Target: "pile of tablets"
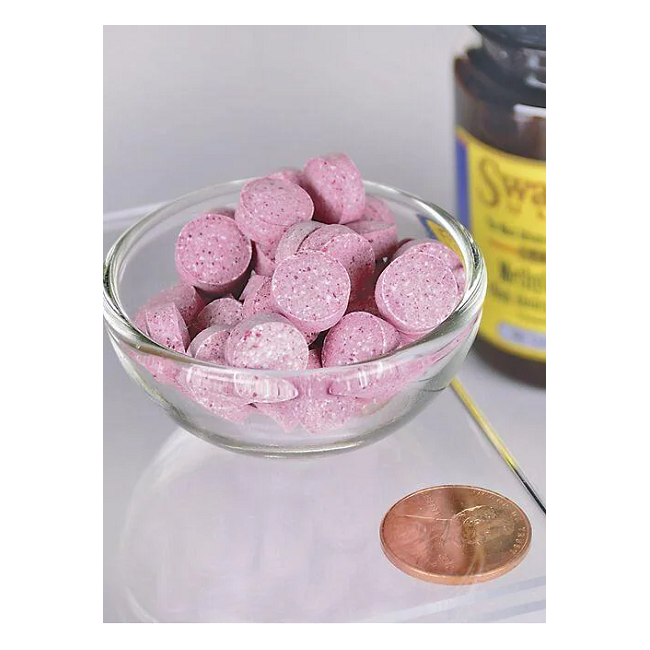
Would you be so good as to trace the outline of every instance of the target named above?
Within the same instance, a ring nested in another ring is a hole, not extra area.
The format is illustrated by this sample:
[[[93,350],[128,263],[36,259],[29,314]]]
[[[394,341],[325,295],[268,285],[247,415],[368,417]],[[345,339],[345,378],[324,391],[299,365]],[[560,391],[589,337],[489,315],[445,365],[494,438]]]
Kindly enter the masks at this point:
[[[336,154],[310,160],[301,171],[286,168],[243,185],[236,209],[219,208],[203,213],[183,227],[176,242],[175,261],[180,283],[149,300],[136,314],[135,325],[152,340],[174,351],[229,368],[290,371],[295,373],[321,367],[342,367],[379,358],[431,332],[451,314],[463,295],[465,284],[464,266],[456,253],[437,240],[398,240],[396,220],[388,206],[375,197],[366,197],[360,172],[346,154]],[[198,365],[185,372],[159,358],[144,364],[160,381],[177,385],[184,393],[219,415],[240,422],[257,408],[289,430],[300,423],[311,432],[339,426],[362,409],[365,401],[388,397],[402,387],[404,377],[386,364],[360,382],[353,371],[325,377],[310,372],[295,381],[230,371],[233,382],[206,380],[214,371]]]

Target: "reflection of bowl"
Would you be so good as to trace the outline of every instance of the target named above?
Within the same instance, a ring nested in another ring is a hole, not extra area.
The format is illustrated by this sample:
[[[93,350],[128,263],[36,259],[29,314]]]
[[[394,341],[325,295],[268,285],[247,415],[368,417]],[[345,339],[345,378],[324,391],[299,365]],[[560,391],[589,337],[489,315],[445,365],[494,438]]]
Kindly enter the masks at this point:
[[[350,454],[331,457],[307,458],[295,463],[230,453],[207,445],[179,430],[168,439],[141,477],[131,497],[121,539],[116,577],[118,582],[117,603],[123,622],[353,622],[432,601],[431,585],[405,577],[386,560],[379,546],[378,527],[386,508],[412,485],[413,477],[431,476],[430,455],[422,454],[417,442],[404,443],[396,436]],[[399,459],[409,458],[409,472],[399,471]]]
[[[199,361],[160,346],[141,333],[132,322],[137,310],[150,297],[176,281],[173,249],[178,232],[186,222],[213,207],[235,207],[243,181],[235,181],[202,190],[177,200],[145,217],[120,237],[107,256],[104,272],[104,293],[105,319],[109,337],[124,368],[182,427],[204,439],[235,450],[272,455],[315,453],[354,447],[372,441],[396,429],[450,383],[464,359],[476,334],[487,283],[483,259],[468,232],[444,211],[402,191],[366,181],[366,193],[384,200],[396,215],[400,237],[423,237],[423,223],[457,250],[465,266],[467,282],[462,301],[446,321],[421,340],[372,361],[347,366],[294,372],[236,369]]]

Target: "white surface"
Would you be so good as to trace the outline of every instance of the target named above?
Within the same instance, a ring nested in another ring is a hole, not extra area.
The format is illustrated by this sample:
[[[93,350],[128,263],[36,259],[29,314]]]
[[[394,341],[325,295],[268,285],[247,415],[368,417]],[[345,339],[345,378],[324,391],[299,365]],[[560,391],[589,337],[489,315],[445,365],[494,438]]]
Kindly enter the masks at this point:
[[[546,430],[546,390],[525,385],[512,380],[489,367],[477,353],[471,352],[458,375],[468,392],[481,409],[525,472],[526,476],[534,485],[540,495],[545,499],[546,491],[546,456],[545,452]],[[470,425],[477,430],[476,425],[467,414]]]
[[[174,427],[164,414],[125,374],[105,337],[105,588],[104,621],[233,621],[415,621],[419,622],[490,621],[537,622],[545,619],[545,517],[508,468],[473,425],[450,389],[400,432],[366,448],[342,455],[302,461],[253,458],[217,449]],[[515,500],[526,511],[534,528],[530,554],[518,568],[494,582],[466,587],[431,585],[401,574],[382,556],[377,533],[382,516],[394,501],[418,488],[445,483],[469,483],[493,489]],[[462,370],[463,381],[533,480],[543,486],[544,391],[529,390],[497,376],[472,358]],[[105,245],[110,245],[124,225],[119,219],[105,226]]]
[[[104,211],[178,197],[194,189],[238,178],[253,177],[284,165],[301,165],[314,155],[340,150],[348,152],[367,178],[417,193],[454,212],[453,112],[452,58],[476,37],[467,26],[186,26],[105,26],[104,35]]]

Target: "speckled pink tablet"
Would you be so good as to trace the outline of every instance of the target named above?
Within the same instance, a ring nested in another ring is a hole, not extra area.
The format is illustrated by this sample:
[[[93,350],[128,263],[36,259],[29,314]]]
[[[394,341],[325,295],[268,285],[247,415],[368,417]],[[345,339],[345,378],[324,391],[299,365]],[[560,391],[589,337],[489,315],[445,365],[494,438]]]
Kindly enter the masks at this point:
[[[336,223],[344,224],[360,219],[363,213],[366,201],[364,188],[361,174],[350,158],[345,154],[340,153],[312,159],[306,164],[303,173],[303,185],[309,193],[314,203],[316,220],[331,224]]]
[[[405,383],[399,372],[399,368],[390,360],[381,360],[379,361],[369,361],[358,367],[354,366],[347,369],[342,368],[332,379],[329,389],[329,394],[341,396],[352,396],[367,399],[381,398],[388,399],[401,391]]]
[[[243,310],[243,318],[249,318],[255,315],[265,313],[279,313],[278,308],[272,297],[271,290],[271,278],[263,276],[258,277],[264,278],[248,291],[246,293]],[[309,346],[318,336],[318,332],[302,332]]]
[[[256,274],[269,277],[272,276],[275,269],[275,262],[273,258],[273,247],[268,248],[256,242],[254,242],[253,268]]]
[[[234,220],[225,216],[208,214],[197,218],[187,224],[182,230],[177,241],[175,251],[176,268],[182,279],[187,283],[211,293],[223,294],[234,290],[243,280],[252,258],[252,246],[250,240],[241,233]]]
[[[329,393],[329,387],[331,383],[331,378],[328,374],[315,373],[311,373],[294,380],[294,383],[298,390],[301,398],[307,398],[315,396],[327,396]],[[321,358],[321,349],[317,347],[309,350],[307,370],[318,369],[322,367]]]
[[[247,296],[256,291],[262,286],[266,280],[266,276],[261,276],[256,274],[252,274],[248,282],[242,291],[239,298],[241,302],[244,302]]]
[[[158,382],[169,385],[177,385],[177,378],[180,373],[180,366],[175,362],[152,354],[131,350],[127,353],[137,362],[149,371],[149,372]],[[142,333],[151,338],[149,333],[146,319],[148,309],[147,304],[139,309],[134,319],[134,323]],[[182,327],[181,330],[181,340],[182,338]]]
[[[284,317],[276,314],[259,314],[241,322],[233,329],[225,347],[225,357],[228,364],[238,367],[283,370],[302,370],[306,368],[308,359],[308,346],[302,333]]]
[[[388,353],[398,348],[401,341],[402,334],[390,323],[379,317],[380,325],[382,328],[384,336],[384,354]]]
[[[202,330],[190,343],[188,349],[188,354],[197,359],[207,361],[211,361],[225,366],[224,347],[230,333],[230,327],[222,324],[217,324]]]
[[[147,304],[139,309],[134,318],[133,322],[140,332],[149,337],[146,321]]]
[[[449,316],[459,302],[458,286],[452,272],[443,260],[421,252],[414,252],[410,254],[399,256],[389,264],[379,277],[375,290],[376,303],[383,317],[403,333],[415,335],[423,334],[435,328]]]
[[[243,424],[251,415],[255,414],[256,410],[254,406],[244,404],[240,405],[236,404],[232,404],[226,401],[211,400],[207,399],[202,401],[194,400],[216,415],[221,418],[237,424]]]
[[[298,416],[303,427],[311,433],[316,434],[340,428],[346,424],[351,418],[360,413],[364,405],[363,401],[352,397],[332,396],[323,397],[313,397],[300,400],[298,406]]]
[[[283,167],[272,173],[268,175],[268,178],[278,179],[296,184],[300,186],[302,185],[302,174],[300,170],[293,168],[287,167]]]
[[[393,326],[372,314],[364,312],[354,312],[346,315],[326,334],[322,350],[322,362],[324,367],[343,366],[376,358],[395,349],[399,341],[399,335]]]
[[[411,344],[421,339],[425,334],[421,334],[411,335],[400,332],[400,338],[398,347],[401,348]]]
[[[341,263],[350,276],[351,293],[355,294],[369,282],[373,275],[375,267],[375,255],[372,247],[366,239],[345,226],[335,225],[325,225],[308,236],[300,247],[301,251],[315,250],[328,254]]]
[[[350,278],[344,267],[335,259],[324,253],[313,251],[305,251],[289,257],[277,265],[271,284],[271,292],[278,310],[302,330],[318,332],[328,329],[338,322],[346,311],[350,294]]]
[[[191,336],[194,337],[200,332],[214,325],[224,325],[231,328],[243,319],[243,304],[231,296],[227,296],[214,300],[206,305],[191,324],[190,329]]]
[[[379,221],[368,221],[358,221],[347,224],[349,227],[367,240],[372,247],[377,260],[390,256],[394,252],[397,245],[397,225]]]
[[[180,385],[178,380],[182,375],[182,369],[180,365],[174,361],[156,356],[152,354],[141,354],[137,359],[143,367],[147,369],[154,379],[163,384],[173,386],[182,390],[182,386]]]
[[[246,293],[243,305],[243,310],[242,314],[245,319],[250,318],[258,314],[267,313],[277,313],[277,309],[271,295],[271,278],[264,276],[256,276],[261,278],[260,282],[256,282],[254,287],[250,288]]]
[[[205,306],[205,301],[196,289],[196,288],[187,284],[177,283],[171,287],[163,290],[147,301],[143,309],[147,310],[159,305],[171,302],[174,303],[179,310],[183,319],[188,327]]]
[[[149,337],[158,344],[177,352],[185,353],[190,341],[188,330],[179,310],[174,303],[170,302],[149,308],[146,312],[146,323]]]
[[[253,241],[262,244],[266,249],[274,250],[288,227],[274,225],[266,222],[250,214],[244,210],[237,210],[235,217],[235,221],[240,230]]]
[[[451,360],[451,353],[461,344],[465,341],[472,332],[476,324],[476,319],[449,343],[435,351],[409,361],[400,366],[400,374],[404,377],[407,382],[420,381],[424,381],[441,371],[441,366]],[[403,338],[404,343],[401,347],[406,343],[406,338]]]
[[[459,256],[450,248],[439,241],[427,239],[418,239],[405,241],[395,252],[393,258],[396,258],[407,253],[416,251],[425,253],[438,258],[445,262],[452,272],[457,282],[460,295],[464,292],[466,283],[465,270],[462,262]]]
[[[288,433],[294,430],[299,423],[298,410],[298,404],[296,400],[276,403],[257,403],[256,407],[260,412],[274,420],[282,428],[284,432]]]
[[[395,224],[396,220],[394,214],[383,201],[375,197],[367,196],[366,199],[366,205],[360,220],[373,221],[378,221],[390,224]]]
[[[370,286],[367,290],[364,290],[351,297],[349,303],[348,308],[346,313],[359,312],[367,312],[373,314],[374,316],[381,317],[381,315],[377,307],[374,295],[374,286]]]
[[[255,407],[250,405],[236,406],[222,406],[216,406],[212,409],[215,414],[224,419],[237,424],[242,424],[247,420],[249,416],[253,415],[256,411]]]
[[[214,412],[242,407],[251,401],[236,394],[234,376],[232,370],[228,369],[221,370],[193,365],[183,375],[186,394],[192,399],[206,408]]]
[[[239,372],[235,374],[235,388],[237,395],[255,404],[274,404],[286,402],[295,399],[298,395],[298,389],[291,381],[282,378],[263,375],[256,375],[249,373]]]
[[[297,184],[276,178],[268,178],[253,179],[245,184],[241,190],[239,203],[235,215],[235,219],[239,218],[242,213],[266,223],[281,227],[288,227],[298,222],[311,220],[314,212],[313,203],[308,193]]]
[[[275,263],[279,263],[291,255],[297,253],[301,245],[308,236],[316,230],[324,225],[313,221],[307,221],[295,224],[288,229],[282,236],[277,246],[275,253]]]

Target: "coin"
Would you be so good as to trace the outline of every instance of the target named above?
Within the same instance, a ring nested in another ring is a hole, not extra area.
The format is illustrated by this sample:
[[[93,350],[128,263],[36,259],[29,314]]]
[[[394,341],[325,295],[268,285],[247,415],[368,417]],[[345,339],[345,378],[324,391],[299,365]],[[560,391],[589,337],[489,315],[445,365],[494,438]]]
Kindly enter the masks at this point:
[[[531,539],[531,525],[525,513],[513,502],[500,494],[478,487],[458,485],[445,485],[420,490],[401,499],[385,515],[380,528],[380,538],[384,553],[396,567],[413,577],[432,582],[456,585],[487,581],[500,576],[516,567],[524,558],[529,548]]]

